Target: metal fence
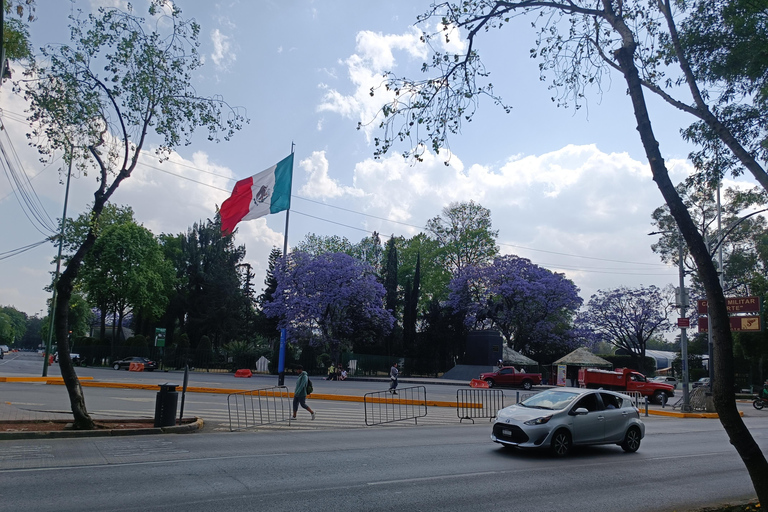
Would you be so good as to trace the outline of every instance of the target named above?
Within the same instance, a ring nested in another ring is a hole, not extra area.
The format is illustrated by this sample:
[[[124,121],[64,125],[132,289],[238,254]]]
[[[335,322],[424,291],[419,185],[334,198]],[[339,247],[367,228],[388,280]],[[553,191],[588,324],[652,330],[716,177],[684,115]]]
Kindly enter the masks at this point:
[[[416,424],[419,417],[427,416],[426,391],[426,386],[414,386],[397,389],[398,395],[393,395],[389,390],[372,392],[364,395],[365,419],[366,425],[370,426],[398,421],[413,419]]]
[[[474,423],[474,419],[485,418],[489,418],[489,421],[496,417],[497,412],[504,407],[504,394],[502,390],[498,389],[473,388],[471,389],[461,389],[457,390],[457,415],[461,421],[468,419]]]
[[[489,418],[489,421],[496,417],[498,410],[505,408],[505,395],[503,391],[499,389],[477,388],[461,389],[457,390],[457,415],[462,422],[464,418],[470,420],[474,423],[474,419]],[[526,392],[515,391],[513,403],[519,403],[538,393],[538,391]]]
[[[287,387],[282,385],[254,390],[229,394],[227,399],[230,427],[230,431],[237,431],[280,422],[288,421],[290,426],[292,400]]]

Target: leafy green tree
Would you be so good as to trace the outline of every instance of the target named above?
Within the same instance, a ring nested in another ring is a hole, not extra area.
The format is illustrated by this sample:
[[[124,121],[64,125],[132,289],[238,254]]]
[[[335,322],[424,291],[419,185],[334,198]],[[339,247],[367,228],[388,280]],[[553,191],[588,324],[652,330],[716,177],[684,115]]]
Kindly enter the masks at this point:
[[[33,51],[29,39],[29,32],[27,24],[35,21],[35,4],[34,0],[3,0],[4,17],[3,22],[2,49],[5,53],[5,58],[14,61],[19,61],[23,63],[30,63],[34,60]]]
[[[148,13],[153,20],[151,27],[128,6],[128,11],[110,8],[99,8],[97,14],[71,16],[71,45],[48,45],[41,49],[42,59],[32,67],[31,78],[21,84],[26,98],[30,103],[31,142],[48,162],[59,152],[85,174],[96,169],[98,185],[90,214],[91,226],[85,238],[69,260],[57,283],[58,300],[56,305],[55,326],[61,372],[68,390],[76,429],[92,429],[95,425],[86,408],[82,390],[69,356],[67,313],[76,278],[83,259],[95,243],[99,232],[99,220],[105,205],[123,181],[131,176],[151,135],[158,135],[153,141],[156,154],[164,161],[178,145],[189,143],[191,135],[198,127],[207,130],[209,140],[229,139],[244,121],[243,115],[232,108],[219,97],[201,98],[193,88],[193,74],[203,64],[197,50],[200,27],[196,22],[183,19],[179,8],[162,0],[151,0]]]
[[[121,327],[126,314],[131,312],[153,318],[159,318],[166,309],[173,286],[174,273],[171,264],[165,260],[162,249],[152,233],[147,229],[132,222],[109,225],[97,239],[92,249],[85,257],[80,277],[84,288],[94,305],[107,307],[101,311],[103,318],[109,310],[117,315],[116,325]],[[113,349],[115,340],[113,329]]]
[[[684,183],[678,185],[677,190],[699,231],[708,243],[712,257],[717,260],[719,250],[723,258],[724,292],[729,295],[748,295],[754,279],[760,279],[768,270],[766,262],[761,256],[761,250],[768,228],[764,217],[757,215],[765,210],[766,194],[758,189],[751,190],[725,189],[721,207],[722,229],[718,230],[716,190],[706,184]],[[660,255],[663,261],[677,266],[679,258],[679,237],[676,226],[667,206],[663,204],[652,213],[653,224],[660,234],[659,241],[651,246],[652,250]],[[693,280],[694,296],[701,297],[705,294],[689,251],[684,247],[683,265],[691,273]]]
[[[754,175],[764,189],[768,189],[768,178],[765,173],[765,163],[768,156],[768,126],[766,115],[768,109],[768,26],[765,22],[766,8],[764,2],[749,0],[698,0],[687,4],[687,17],[680,23],[679,50],[685,53],[692,74],[706,89],[702,96],[712,104],[712,115],[721,122],[722,127],[707,119],[696,122],[684,132],[684,136],[699,147],[690,155],[700,173],[699,178],[719,181],[724,174],[729,172],[738,175],[746,168]]]
[[[37,316],[31,316],[27,318],[27,325],[20,344],[22,349],[35,350],[43,344],[43,340],[41,332],[42,330],[43,319]]]
[[[384,252],[379,235],[375,230],[370,236],[363,238],[359,243],[354,246],[351,255],[361,261],[371,266],[377,275],[382,275],[383,258]]]
[[[434,217],[427,222],[427,230],[433,239],[437,241],[441,250],[439,255],[444,266],[450,270],[454,276],[460,275],[463,270],[470,265],[481,266],[491,261],[498,253],[498,247],[496,241],[498,230],[491,230],[491,211],[472,201],[460,203],[452,203],[443,209],[442,216]]]
[[[419,290],[417,307],[419,312],[423,313],[427,308],[429,303],[434,300],[442,301],[448,298],[448,287],[451,277],[451,273],[442,263],[441,248],[438,242],[423,232],[409,239],[398,239],[399,265],[398,271],[400,284],[410,281],[415,288],[416,280],[416,269],[419,268]]]
[[[345,237],[341,237],[337,235],[319,235],[312,233],[308,233],[304,239],[295,246],[294,251],[300,251],[315,256],[330,253],[343,253],[353,255],[354,249],[354,245]]]
[[[17,342],[20,342],[26,332],[27,324],[27,315],[11,306],[0,307],[0,343],[10,347],[15,346]]]
[[[701,121],[768,192],[768,176],[758,158],[749,148],[762,143],[756,130],[740,130],[706,102],[711,93],[701,88],[696,69],[678,30],[678,21],[687,14],[686,6],[704,5],[705,0],[681,4],[666,0],[655,2],[612,0],[496,1],[467,0],[463,2],[434,4],[418,21],[438,27],[436,33],[423,33],[422,40],[428,44],[433,53],[421,69],[427,77],[416,80],[389,74],[383,86],[393,94],[382,109],[383,136],[375,140],[375,156],[383,156],[397,141],[410,140],[416,147],[407,151],[419,158],[428,148],[436,152],[446,145],[449,136],[459,132],[463,122],[471,120],[481,97],[488,97],[500,104],[477,50],[479,38],[490,30],[505,28],[515,17],[534,16],[533,25],[538,34],[531,56],[539,59],[543,78],[551,77],[557,103],[581,105],[587,88],[601,85],[611,69],[617,71],[624,80],[633,109],[634,120],[654,179],[691,253],[709,301],[714,343],[714,373],[713,400],[723,426],[745,465],[761,502],[768,501],[768,462],[738,413],[734,398],[733,344],[725,300],[709,250],[672,182],[651,122],[646,97],[648,91]],[[459,30],[467,37],[455,54],[452,49],[460,46],[447,45]],[[689,102],[675,98],[674,93],[690,93]]]

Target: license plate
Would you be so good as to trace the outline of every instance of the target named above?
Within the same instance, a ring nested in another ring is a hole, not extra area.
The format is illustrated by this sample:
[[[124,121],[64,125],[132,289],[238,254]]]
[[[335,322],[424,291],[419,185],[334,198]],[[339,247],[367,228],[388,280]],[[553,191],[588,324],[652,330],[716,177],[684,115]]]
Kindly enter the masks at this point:
[[[502,435],[506,436],[510,436],[512,435],[512,431],[508,429],[503,429],[502,431]]]

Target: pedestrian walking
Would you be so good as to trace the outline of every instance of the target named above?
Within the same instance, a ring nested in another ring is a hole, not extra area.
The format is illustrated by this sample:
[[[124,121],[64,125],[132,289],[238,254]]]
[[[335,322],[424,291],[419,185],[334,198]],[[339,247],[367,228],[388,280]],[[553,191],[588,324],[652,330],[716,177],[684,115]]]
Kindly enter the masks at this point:
[[[396,389],[398,382],[398,372],[396,361],[392,366],[390,370],[390,379],[391,381],[389,390],[391,394],[398,395]]]
[[[303,370],[303,366],[299,365],[298,364],[297,369],[300,373],[296,383],[293,402],[293,419],[296,419],[296,417],[299,405],[311,414],[311,419],[315,420],[315,412],[306,404],[307,390],[307,386],[309,379],[308,374]]]

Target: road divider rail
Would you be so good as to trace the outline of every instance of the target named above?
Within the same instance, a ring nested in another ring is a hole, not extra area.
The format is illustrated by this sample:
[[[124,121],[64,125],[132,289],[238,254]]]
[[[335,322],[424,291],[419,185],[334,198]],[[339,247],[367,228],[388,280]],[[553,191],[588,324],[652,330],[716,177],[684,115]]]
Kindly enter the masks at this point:
[[[286,421],[290,424],[291,412],[291,394],[286,386],[276,386],[254,390],[232,393],[227,396],[230,431],[238,431]]]
[[[363,399],[365,411],[365,424],[370,426],[413,419],[416,424],[419,417],[425,417],[427,413],[426,386],[414,386],[397,389],[395,394],[390,390],[372,392],[364,394]]]

